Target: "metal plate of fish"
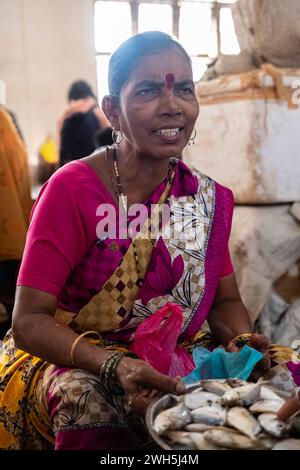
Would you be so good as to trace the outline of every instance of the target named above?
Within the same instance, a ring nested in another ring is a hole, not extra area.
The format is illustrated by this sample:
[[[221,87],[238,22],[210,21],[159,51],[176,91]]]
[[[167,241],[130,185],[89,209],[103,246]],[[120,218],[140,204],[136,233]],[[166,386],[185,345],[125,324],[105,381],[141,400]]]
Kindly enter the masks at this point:
[[[158,397],[149,405],[146,415],[146,424],[152,439],[164,450],[189,450],[264,449],[279,448],[280,443],[284,441],[283,446],[287,448],[293,436],[290,434],[291,424],[278,421],[276,414],[279,405],[283,404],[283,397],[278,394],[276,389],[266,388],[261,382],[256,384],[234,379],[217,380],[213,379],[198,382],[191,385],[187,385],[185,394],[180,396],[169,394]],[[300,449],[300,439],[292,439],[294,448],[299,444]]]

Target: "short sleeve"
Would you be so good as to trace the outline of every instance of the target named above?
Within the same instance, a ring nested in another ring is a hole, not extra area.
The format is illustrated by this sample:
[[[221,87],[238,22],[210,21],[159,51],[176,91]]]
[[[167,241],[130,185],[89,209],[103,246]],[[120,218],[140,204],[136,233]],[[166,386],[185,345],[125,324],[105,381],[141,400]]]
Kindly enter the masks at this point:
[[[17,283],[19,285],[35,288],[57,296],[59,295],[70,273],[83,257],[88,248],[90,241],[86,229],[86,223],[80,202],[80,188],[77,187],[70,170],[65,171],[61,169],[56,172],[49,181],[44,185],[32,210],[30,225],[27,235],[26,244]]]
[[[221,272],[220,277],[224,277],[229,275],[233,273],[234,271],[232,263],[230,254],[229,247],[227,246],[224,257],[222,263],[221,268]]]

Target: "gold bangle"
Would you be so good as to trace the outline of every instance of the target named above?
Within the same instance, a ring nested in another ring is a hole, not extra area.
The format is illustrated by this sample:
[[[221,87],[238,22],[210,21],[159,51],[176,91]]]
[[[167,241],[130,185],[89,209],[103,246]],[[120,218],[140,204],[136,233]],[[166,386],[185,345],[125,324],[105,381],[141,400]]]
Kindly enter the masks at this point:
[[[101,340],[101,335],[96,331],[87,331],[76,337],[71,346],[70,353],[71,362],[74,368],[76,367],[76,365],[74,361],[74,353],[77,346],[80,340],[84,337],[90,334],[94,334],[98,335]]]
[[[243,333],[245,334],[241,334],[232,339],[230,342],[234,343],[237,347],[243,346],[248,343],[248,342],[250,338],[253,334],[254,333]]]

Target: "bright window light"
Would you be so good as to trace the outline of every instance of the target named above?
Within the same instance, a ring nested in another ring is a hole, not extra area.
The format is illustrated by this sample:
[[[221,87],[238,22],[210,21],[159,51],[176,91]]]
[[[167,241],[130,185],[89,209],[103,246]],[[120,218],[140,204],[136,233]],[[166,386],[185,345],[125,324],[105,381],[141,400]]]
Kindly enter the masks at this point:
[[[97,52],[113,52],[121,43],[132,35],[131,14],[130,4],[128,2],[98,1],[95,4],[95,46]]]
[[[220,13],[220,20],[221,42],[221,52],[224,54],[239,54],[240,49],[235,31],[232,15],[230,8],[221,8]]]
[[[151,31],[155,30],[164,32],[168,34],[172,35],[172,9],[170,5],[162,4],[157,4],[141,3],[139,6],[138,22],[139,26],[138,28],[139,32]]]
[[[98,96],[99,105],[101,106],[102,100],[105,95],[109,93],[108,90],[108,67],[110,56],[111,55],[98,55],[96,58],[97,74]]]
[[[212,31],[213,26],[211,16],[211,8],[207,5],[202,4],[189,1],[182,1],[181,6],[179,28],[179,41],[190,55],[206,54],[210,48],[213,40],[212,34],[213,30]]]
[[[209,61],[209,59],[200,57],[194,57],[190,60],[192,60],[192,67],[193,75],[193,79],[195,82],[199,81],[207,69],[207,65]]]

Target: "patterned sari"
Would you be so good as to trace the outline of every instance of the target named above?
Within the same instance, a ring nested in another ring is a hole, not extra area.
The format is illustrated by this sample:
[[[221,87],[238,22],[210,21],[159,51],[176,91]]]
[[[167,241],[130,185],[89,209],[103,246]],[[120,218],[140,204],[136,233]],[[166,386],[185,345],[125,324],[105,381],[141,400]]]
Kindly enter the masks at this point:
[[[140,289],[137,284],[137,275],[131,240],[105,237],[92,243],[82,260],[70,274],[59,298],[59,307],[56,313],[57,319],[79,333],[92,330],[100,333],[102,338],[100,346],[111,349],[126,349],[133,340],[136,326],[168,302],[177,303],[182,307],[184,321],[179,340],[190,349],[191,343],[200,344],[203,336],[199,331],[209,312],[217,289],[228,244],[233,207],[232,193],[201,173],[178,162],[163,185],[156,188],[146,204],[150,215],[151,205],[167,203],[170,209],[170,224],[161,226],[157,238],[136,239],[136,246],[142,270],[143,283]],[[19,449],[25,448],[86,449],[108,450],[121,449],[137,449],[148,437],[140,420],[130,412],[128,405],[122,396],[116,395],[107,396],[103,391],[99,377],[82,370],[51,365],[16,348],[10,331],[6,337],[0,355],[0,448]],[[147,218],[141,228],[147,232],[151,226]]]

